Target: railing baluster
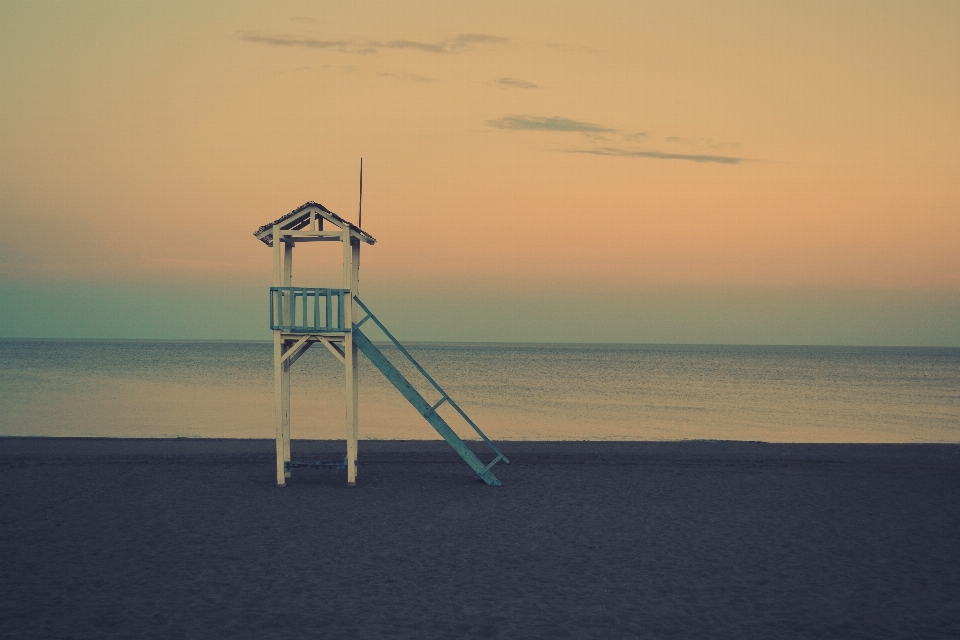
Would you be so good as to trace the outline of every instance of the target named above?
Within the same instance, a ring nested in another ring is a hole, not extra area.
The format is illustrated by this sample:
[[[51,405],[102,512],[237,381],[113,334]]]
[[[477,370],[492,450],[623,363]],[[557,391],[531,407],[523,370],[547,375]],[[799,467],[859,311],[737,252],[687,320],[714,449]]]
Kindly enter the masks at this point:
[[[326,303],[325,314],[325,329],[330,330],[332,322],[332,311],[331,304],[332,298],[330,289],[326,289],[325,292]]]
[[[293,330],[295,327],[296,309],[296,305],[297,297],[294,290],[291,287],[288,292],[290,297],[290,309],[289,318],[287,319],[289,326],[289,330]]]
[[[313,290],[314,306],[314,321],[313,325],[315,330],[319,330],[320,308],[320,302],[319,289]]]
[[[274,298],[276,294],[275,288],[271,288],[270,293],[270,318],[271,330],[277,330],[277,325],[275,322],[275,313],[274,311],[275,307],[274,302]]]
[[[301,291],[303,308],[302,317],[302,327],[300,328],[307,329],[307,289],[303,287]]]

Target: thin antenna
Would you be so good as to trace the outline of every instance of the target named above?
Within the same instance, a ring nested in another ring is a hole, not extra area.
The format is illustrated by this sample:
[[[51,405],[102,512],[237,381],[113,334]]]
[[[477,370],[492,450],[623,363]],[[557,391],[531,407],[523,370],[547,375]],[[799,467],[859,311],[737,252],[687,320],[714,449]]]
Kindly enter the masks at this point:
[[[358,228],[362,229],[362,203],[363,181],[363,160],[361,156],[360,161],[360,184],[359,201],[358,224]]]

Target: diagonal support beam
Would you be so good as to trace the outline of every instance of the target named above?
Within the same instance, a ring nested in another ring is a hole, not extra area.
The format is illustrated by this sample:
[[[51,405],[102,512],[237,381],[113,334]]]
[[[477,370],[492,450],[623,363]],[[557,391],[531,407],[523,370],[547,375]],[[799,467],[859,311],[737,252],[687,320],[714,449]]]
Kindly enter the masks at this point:
[[[345,356],[344,351],[327,338],[321,335],[320,339],[321,343],[325,345],[334,355],[341,363],[345,363]]]
[[[313,342],[309,342],[304,343],[290,359],[290,367],[312,346]]]
[[[282,363],[289,359],[291,365],[309,348],[310,344],[308,341],[309,336],[304,336],[285,352],[280,361]]]

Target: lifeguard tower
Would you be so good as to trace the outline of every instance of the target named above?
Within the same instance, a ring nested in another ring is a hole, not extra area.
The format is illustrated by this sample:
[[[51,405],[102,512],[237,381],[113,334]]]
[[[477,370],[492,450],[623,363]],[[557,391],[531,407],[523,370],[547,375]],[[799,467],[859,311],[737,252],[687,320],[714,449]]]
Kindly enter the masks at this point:
[[[273,285],[270,289],[270,325],[274,335],[274,369],[277,485],[284,486],[294,468],[346,469],[348,485],[355,486],[358,467],[358,352],[362,352],[488,485],[501,486],[491,469],[499,461],[510,462],[503,454],[396,339],[358,297],[360,243],[375,244],[375,238],[318,203],[310,201],[278,219],[257,229],[253,234],[273,250]],[[292,365],[313,345],[319,343],[327,348],[345,367],[346,427],[346,455],[343,461],[295,461],[291,459],[290,400]],[[342,288],[292,287],[292,267],[293,249],[297,244],[310,242],[341,242],[343,265]],[[362,324],[372,321],[439,393],[440,399],[431,404],[360,330]],[[491,462],[485,465],[436,411],[444,403],[451,405],[496,455]]]

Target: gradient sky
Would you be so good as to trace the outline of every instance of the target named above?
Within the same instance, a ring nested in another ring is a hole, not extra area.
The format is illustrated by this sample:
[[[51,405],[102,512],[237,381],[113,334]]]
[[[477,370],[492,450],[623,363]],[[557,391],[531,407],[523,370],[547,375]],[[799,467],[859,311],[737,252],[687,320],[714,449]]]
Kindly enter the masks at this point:
[[[66,3],[0,2],[0,336],[267,338],[266,293],[272,266],[269,252],[250,232],[310,199],[356,221],[358,157],[364,157],[364,227],[380,241],[363,249],[362,297],[405,337],[415,339],[960,345],[960,2],[454,2]],[[328,286],[335,259],[314,244],[295,252],[295,285]]]

